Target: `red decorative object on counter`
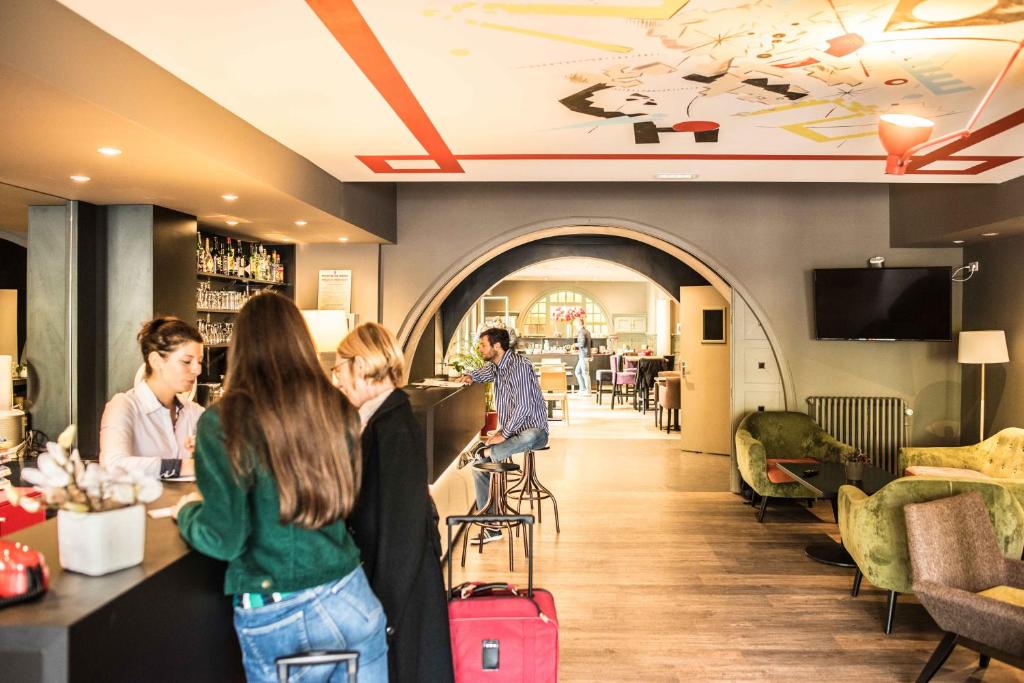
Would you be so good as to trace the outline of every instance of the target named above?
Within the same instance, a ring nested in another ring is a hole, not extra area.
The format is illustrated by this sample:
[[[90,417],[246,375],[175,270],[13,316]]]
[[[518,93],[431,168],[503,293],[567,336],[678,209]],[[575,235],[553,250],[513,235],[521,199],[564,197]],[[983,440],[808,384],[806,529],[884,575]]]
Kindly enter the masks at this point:
[[[19,542],[0,541],[0,607],[36,598],[48,589],[49,574],[44,555]]]

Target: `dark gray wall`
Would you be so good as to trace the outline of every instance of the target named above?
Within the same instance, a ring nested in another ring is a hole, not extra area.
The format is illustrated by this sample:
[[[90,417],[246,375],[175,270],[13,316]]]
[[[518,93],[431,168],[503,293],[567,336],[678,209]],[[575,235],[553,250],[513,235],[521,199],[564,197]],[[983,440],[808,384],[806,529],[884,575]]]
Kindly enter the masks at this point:
[[[30,366],[29,407],[33,428],[44,432],[53,439],[72,421],[72,360],[74,356],[73,335],[68,323],[73,313],[73,276],[72,259],[74,241],[70,204],[63,206],[37,206],[29,208],[28,236],[29,246],[27,269],[27,307],[30,312],[27,322],[26,357]]]
[[[1024,426],[1024,308],[1019,304],[1024,298],[1024,281],[1021,277],[1021,264],[1024,260],[1024,235],[985,243],[965,249],[964,262],[979,261],[980,269],[963,287],[963,330],[1005,330],[1010,362],[986,366],[986,434],[990,435],[1003,428]],[[962,443],[975,443],[978,437],[979,411],[980,365],[964,365],[962,385]]]
[[[890,186],[892,245],[897,246],[944,246],[950,244],[952,239],[972,236],[996,226],[1019,225],[1024,222],[1024,177],[1000,184],[903,184]]]
[[[898,249],[890,247],[889,194],[887,185],[862,184],[710,183],[411,183],[398,186],[399,243],[382,247],[384,324],[399,331],[419,299],[453,276],[458,266],[481,254],[486,247],[539,226],[639,225],[687,243],[721,268],[721,274],[742,285],[763,313],[792,372],[796,398],[792,407],[804,411],[808,395],[876,395],[904,397],[914,409],[913,439],[918,445],[958,441],[960,420],[960,373],[952,343],[899,343],[823,342],[812,339],[811,271],[816,267],[861,267],[870,256],[883,255],[890,265],[960,265],[961,249]],[[960,290],[954,289],[954,330],[959,330]]]

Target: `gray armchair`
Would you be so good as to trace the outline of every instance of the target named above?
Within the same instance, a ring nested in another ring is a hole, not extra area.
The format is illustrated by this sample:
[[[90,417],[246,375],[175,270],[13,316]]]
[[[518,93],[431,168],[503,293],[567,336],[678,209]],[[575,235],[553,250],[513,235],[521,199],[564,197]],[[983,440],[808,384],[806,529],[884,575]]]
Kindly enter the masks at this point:
[[[937,501],[908,505],[904,509],[914,582],[913,589],[920,601],[946,634],[917,679],[919,683],[929,681],[943,664],[958,643],[981,652],[980,666],[986,667],[991,656],[1019,667],[1024,665],[1024,562],[1006,559],[1000,551],[983,498],[977,491]]]

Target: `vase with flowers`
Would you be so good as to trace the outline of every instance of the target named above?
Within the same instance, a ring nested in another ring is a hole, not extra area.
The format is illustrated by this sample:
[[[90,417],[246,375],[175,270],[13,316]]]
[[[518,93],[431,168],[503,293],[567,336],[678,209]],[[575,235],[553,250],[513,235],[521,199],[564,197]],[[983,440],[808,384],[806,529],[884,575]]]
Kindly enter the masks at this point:
[[[846,456],[845,464],[846,476],[847,480],[853,482],[858,482],[863,480],[864,470],[865,466],[868,461],[868,457],[862,450],[859,450]]]
[[[77,449],[71,449],[77,432],[72,424],[38,456],[36,467],[23,468],[22,479],[42,492],[42,497],[21,496],[15,488],[6,489],[9,502],[32,513],[43,507],[57,510],[58,541],[60,565],[68,570],[94,576],[102,575],[141,563],[144,555],[145,539],[145,503],[155,501],[163,491],[160,481],[138,470],[126,471],[120,468],[106,468],[94,462],[84,463]]]
[[[581,306],[554,306],[551,310],[551,318],[557,322],[563,322],[567,323],[565,328],[567,337],[573,337],[572,321],[576,319],[582,319],[586,317],[586,310]]]

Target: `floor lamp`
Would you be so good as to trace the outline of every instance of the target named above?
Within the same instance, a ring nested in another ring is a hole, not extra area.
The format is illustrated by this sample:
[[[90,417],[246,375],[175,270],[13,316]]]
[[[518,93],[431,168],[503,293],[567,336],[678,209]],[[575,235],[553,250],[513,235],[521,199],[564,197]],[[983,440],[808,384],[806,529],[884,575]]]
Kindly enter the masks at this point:
[[[959,333],[958,362],[962,364],[981,364],[981,370],[979,436],[979,441],[984,440],[985,410],[985,363],[1005,363],[1009,361],[1004,330],[985,330],[983,331],[964,331]]]

